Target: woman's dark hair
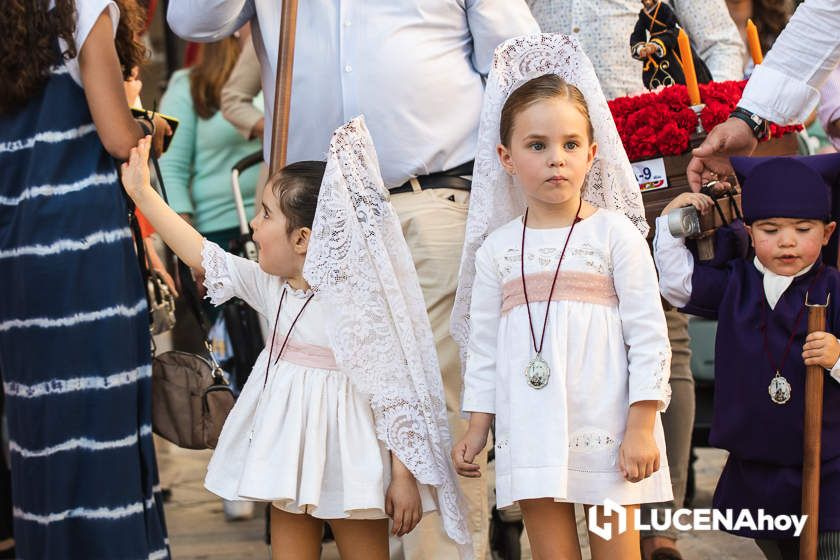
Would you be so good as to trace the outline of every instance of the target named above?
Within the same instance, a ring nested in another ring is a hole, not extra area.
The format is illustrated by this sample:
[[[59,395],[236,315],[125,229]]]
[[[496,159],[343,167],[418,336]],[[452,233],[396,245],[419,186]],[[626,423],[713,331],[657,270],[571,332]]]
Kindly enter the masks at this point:
[[[564,99],[572,102],[585,118],[587,122],[588,142],[593,142],[594,132],[585,98],[580,90],[575,86],[568,83],[560,77],[554,74],[547,74],[530,80],[512,92],[502,108],[500,120],[500,138],[503,145],[509,146],[516,118],[520,113],[535,103],[545,100],[557,98]]]
[[[49,76],[51,67],[63,60],[68,60],[77,56],[79,46],[75,44],[76,12],[75,0],[56,0],[54,9],[49,9],[50,0],[5,0],[0,11],[0,61],[0,114],[6,114],[18,109],[43,88]],[[133,68],[142,64],[146,57],[146,49],[137,37],[143,31],[145,16],[143,9],[133,0],[117,0],[121,15],[115,39],[116,48],[120,61],[124,78],[128,78]],[[65,42],[66,48],[59,59],[56,55],[56,42],[59,37]]]
[[[115,37],[115,46],[120,63],[124,79],[128,79],[135,67],[141,67],[146,61],[148,57],[148,52],[140,37],[145,32],[146,24],[146,14],[144,9],[137,0],[115,0],[120,11],[120,18]]]
[[[216,42],[201,45],[199,61],[190,70],[190,88],[194,106],[199,118],[210,119],[221,107],[221,92],[237,61],[241,50],[239,44],[239,40],[232,36]]]
[[[770,50],[778,36],[783,30],[793,13],[794,9],[793,3],[789,0],[752,0],[752,17],[757,29],[761,46],[764,53]]]
[[[277,198],[279,207],[287,220],[289,234],[295,229],[304,227],[311,228],[314,220],[320,188],[326,168],[326,163],[322,161],[300,161],[288,165],[275,174],[269,181],[265,188],[270,188]]]

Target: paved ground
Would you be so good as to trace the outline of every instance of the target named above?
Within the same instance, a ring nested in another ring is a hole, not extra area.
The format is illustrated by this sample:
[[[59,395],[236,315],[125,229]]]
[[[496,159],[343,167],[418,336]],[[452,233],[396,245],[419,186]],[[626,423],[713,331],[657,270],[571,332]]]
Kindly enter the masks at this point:
[[[263,542],[263,520],[260,515],[251,520],[233,523],[226,523],[222,514],[221,502],[203,488],[202,482],[209,453],[175,449],[161,455],[161,468],[173,478],[172,484],[173,496],[166,509],[173,557],[177,560],[228,560],[269,559],[269,550]],[[706,532],[697,531],[684,533],[679,545],[686,560],[763,560],[763,556],[751,541],[719,532]],[[699,449],[696,467],[697,485],[696,507],[709,507],[713,489],[725,459],[724,451],[710,449]],[[331,560],[339,558],[332,544],[324,549],[323,560]],[[530,560],[527,541],[523,540],[524,548],[523,560]],[[588,551],[585,551],[584,560],[589,560]]]

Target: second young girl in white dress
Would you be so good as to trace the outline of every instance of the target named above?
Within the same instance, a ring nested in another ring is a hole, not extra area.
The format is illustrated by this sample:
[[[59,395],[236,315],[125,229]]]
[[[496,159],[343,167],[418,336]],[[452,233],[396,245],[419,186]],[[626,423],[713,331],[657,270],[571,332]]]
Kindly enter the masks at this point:
[[[496,495],[498,508],[520,504],[535,558],[580,558],[573,503],[594,505],[601,516],[606,499],[634,508],[638,503],[666,501],[672,496],[659,411],[668,406],[670,351],[652,258],[642,233],[644,223],[639,191],[591,66],[575,40],[554,34],[513,39],[499,47],[491,74],[482,122],[461,283],[453,331],[464,342],[465,323],[468,335],[463,411],[471,413],[468,433],[452,450],[457,469],[463,476],[481,476],[472,458],[486,443],[491,422],[495,418]],[[632,528],[607,540],[589,533],[593,558],[639,558],[639,534]],[[468,324],[463,306],[470,301]]]
[[[401,262],[411,262],[394,213],[388,204],[371,139],[361,118],[337,130],[331,143],[328,162],[298,162],[285,167],[271,179],[263,192],[260,214],[251,222],[260,252],[260,264],[238,257],[207,241],[172,211],[148,185],[148,140],[141,141],[123,170],[124,187],[166,242],[190,267],[204,270],[208,294],[215,305],[239,296],[270,321],[271,335],[223,428],[208,469],[204,486],[225,499],[270,502],[273,559],[317,560],[325,521],[331,525],[342,559],[388,559],[388,517],[393,518],[392,535],[401,536],[415,528],[424,512],[439,510],[448,533],[468,558],[471,549],[454,472],[448,455],[449,437],[431,333],[415,271],[363,250],[387,235]],[[361,285],[356,265],[390,288],[388,295],[419,303],[401,315],[384,306],[383,284],[373,280]],[[417,328],[408,344],[400,344],[391,318],[399,316]],[[339,331],[360,313],[365,315],[364,323],[349,333]],[[364,220],[365,235],[357,221],[366,213],[379,221]],[[412,361],[414,354],[430,355],[431,362]],[[378,329],[377,336],[364,336],[366,325]],[[400,282],[388,275],[401,270]],[[305,262],[312,272],[304,277]],[[359,312],[358,302],[369,303]]]

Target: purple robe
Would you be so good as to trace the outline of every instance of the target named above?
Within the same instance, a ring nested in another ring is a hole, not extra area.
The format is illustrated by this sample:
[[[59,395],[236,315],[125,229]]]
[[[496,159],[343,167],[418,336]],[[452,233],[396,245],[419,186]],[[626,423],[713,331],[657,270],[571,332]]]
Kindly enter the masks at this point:
[[[819,262],[807,273],[795,279],[772,310],[766,302],[762,274],[749,258],[730,261],[723,269],[707,266],[695,260],[691,299],[684,311],[718,320],[715,354],[715,399],[710,441],[712,445],[728,450],[730,454],[716,489],[713,502],[714,508],[739,510],[751,509],[755,517],[759,508],[769,515],[801,513],[801,496],[805,367],[801,355],[807,329],[807,308],[799,321],[789,353],[780,371],[792,386],[790,401],[781,405],[771,401],[767,388],[776,371],[765,350],[762,325],[767,318],[767,345],[774,364],[779,365],[811,282],[818,273],[810,292],[810,302],[823,303],[831,293],[831,304],[827,311],[826,332],[840,335],[840,272]],[[819,531],[840,531],[840,384],[826,372],[824,390]],[[742,529],[734,532],[746,537],[779,539],[793,537],[793,530],[786,532]]]

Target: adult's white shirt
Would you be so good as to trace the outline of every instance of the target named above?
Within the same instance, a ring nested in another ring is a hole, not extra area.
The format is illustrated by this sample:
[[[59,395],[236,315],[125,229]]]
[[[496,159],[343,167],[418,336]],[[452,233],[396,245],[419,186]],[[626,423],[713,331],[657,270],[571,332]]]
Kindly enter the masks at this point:
[[[640,0],[526,0],[542,30],[551,33],[561,33],[575,36],[592,62],[605,95],[608,99],[646,91],[642,79],[642,62],[631,57],[630,38],[642,7]],[[672,0],[669,4],[690,37],[693,47],[707,65],[714,79],[718,81],[743,79],[743,55],[745,48],[736,26],[729,14],[724,0]]]
[[[819,88],[840,61],[840,0],[807,0],[798,7],[793,16],[768,53],[762,64],[758,65],[752,74],[740,102],[740,106],[776,123],[784,124],[805,121],[819,101]]]
[[[496,45],[512,37],[540,31],[523,0],[306,0],[299,2],[287,161],[323,160],[333,131],[349,119],[363,113],[377,149],[385,185],[391,187],[405,183],[409,178],[452,168],[473,159],[483,95],[483,74],[488,73]],[[275,83],[280,15],[279,0],[170,0],[167,18],[172,29],[183,38],[210,43],[230,34],[247,21],[253,19],[254,41],[260,63],[266,111],[264,154],[268,160]]]

